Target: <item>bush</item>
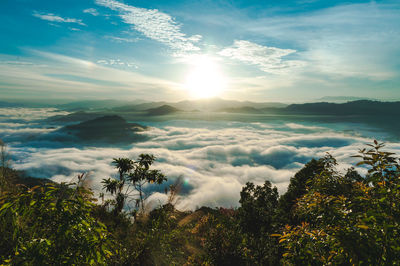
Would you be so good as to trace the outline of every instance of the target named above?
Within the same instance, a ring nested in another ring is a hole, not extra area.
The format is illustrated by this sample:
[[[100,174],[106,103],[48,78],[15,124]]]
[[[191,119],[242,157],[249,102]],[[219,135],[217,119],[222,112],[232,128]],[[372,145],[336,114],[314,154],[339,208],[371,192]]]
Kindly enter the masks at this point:
[[[5,194],[0,199],[0,236],[1,261],[6,264],[49,265],[73,264],[80,265],[93,265],[106,264],[106,259],[113,254],[111,241],[105,226],[93,217],[91,212],[94,205],[91,200],[91,193],[80,186],[73,188],[69,185],[63,184],[57,186],[53,185],[38,186],[15,194]]]

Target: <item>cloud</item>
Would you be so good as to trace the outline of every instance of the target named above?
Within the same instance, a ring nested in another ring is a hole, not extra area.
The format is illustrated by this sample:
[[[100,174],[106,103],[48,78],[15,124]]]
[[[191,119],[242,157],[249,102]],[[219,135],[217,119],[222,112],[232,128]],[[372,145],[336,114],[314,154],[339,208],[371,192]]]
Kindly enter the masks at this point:
[[[139,67],[133,62],[125,62],[119,59],[101,59],[96,61],[97,64],[105,65],[116,66],[122,67],[135,68],[137,69]]]
[[[269,73],[278,74],[286,72],[294,68],[300,67],[305,65],[305,61],[291,60],[284,60],[283,57],[294,53],[297,51],[290,49],[284,49],[273,47],[263,46],[249,41],[243,40],[235,40],[233,45],[231,47],[225,48],[218,53],[220,55],[231,59],[238,60],[245,63],[258,66],[260,70]]]
[[[299,58],[307,62],[309,73],[317,73],[341,78],[348,77],[366,78],[377,81],[391,79],[398,75],[397,61],[393,59],[399,55],[400,17],[400,4],[371,1],[367,3],[347,4],[336,5],[332,7],[287,15],[283,14],[273,15],[256,19],[248,18],[229,21],[234,28],[245,30],[247,34],[251,34],[262,38],[266,38],[285,43],[290,43],[296,47],[300,47]]]
[[[99,14],[99,12],[94,8],[87,8],[89,9],[85,9],[84,8],[83,13],[87,13],[92,15],[94,16],[98,16]]]
[[[178,84],[164,79],[149,76],[134,72],[135,68],[132,62],[125,62],[125,68],[115,68],[116,65],[106,64],[102,61],[98,63],[69,56],[41,51],[35,50],[26,50],[31,56],[29,59],[33,64],[16,64],[10,65],[6,59],[4,64],[0,58],[0,88],[10,96],[21,95],[23,91],[24,97],[43,97],[43,95],[57,95],[58,98],[76,98],[76,95],[84,91],[86,97],[105,98],[115,98],[116,96],[120,98],[137,98],[159,100],[168,98],[172,99],[178,96],[177,90]],[[116,64],[121,61],[112,61]],[[110,90],[110,86],[113,86],[113,90]]]
[[[115,42],[117,43],[121,43],[125,42],[128,43],[133,43],[138,41],[140,39],[136,38],[128,38],[112,36],[105,36],[105,38]]]
[[[137,8],[114,0],[96,0],[97,4],[119,12],[119,15],[126,24],[132,25],[133,29],[141,33],[151,39],[162,43],[168,46],[175,51],[183,53],[188,52],[197,51],[201,49],[194,44],[201,39],[200,35],[188,36],[181,32],[181,25],[177,23],[173,17],[156,9]]]
[[[86,26],[87,25],[83,23],[81,19],[69,18],[64,18],[60,16],[50,13],[42,13],[35,11],[34,10],[33,16],[39,18],[43,20],[54,22],[63,23],[75,23],[84,26]]]
[[[193,209],[204,205],[214,207],[218,206],[237,207],[241,188],[248,182],[261,184],[268,180],[278,187],[281,193],[285,191],[291,177],[310,159],[323,157],[327,151],[339,160],[343,171],[357,161],[351,156],[372,139],[352,135],[330,129],[318,124],[312,126],[287,122],[249,123],[218,121],[213,122],[189,120],[157,122],[151,122],[152,130],[145,132],[149,140],[140,143],[118,147],[96,147],[86,148],[82,146],[70,147],[49,140],[33,141],[29,138],[29,134],[42,134],[39,130],[25,134],[32,129],[45,129],[47,134],[51,134],[49,127],[43,119],[58,111],[51,109],[42,109],[35,113],[34,109],[16,108],[12,110],[0,107],[0,136],[9,144],[13,158],[13,164],[17,169],[26,170],[28,174],[38,177],[47,177],[59,182],[72,180],[79,173],[85,172],[90,174],[92,187],[97,193],[101,191],[101,179],[117,174],[111,163],[113,157],[126,157],[135,158],[142,153],[151,153],[157,157],[155,168],[160,169],[169,179],[168,183],[160,187],[148,186],[149,190],[162,192],[164,188],[181,176],[184,180],[184,193],[179,196],[178,207],[182,209]],[[400,153],[400,144],[388,142],[387,150]],[[158,194],[153,197],[156,202],[166,199],[163,195]],[[6,122],[18,117],[27,122]],[[28,119],[31,111],[38,120]],[[11,129],[19,129],[10,134]],[[364,168],[358,168],[362,173]]]

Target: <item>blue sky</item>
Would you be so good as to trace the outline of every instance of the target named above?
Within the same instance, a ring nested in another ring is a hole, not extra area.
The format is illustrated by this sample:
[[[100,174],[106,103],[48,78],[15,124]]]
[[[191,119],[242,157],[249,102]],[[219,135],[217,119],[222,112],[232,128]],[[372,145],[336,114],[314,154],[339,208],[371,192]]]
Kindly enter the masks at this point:
[[[67,99],[102,99],[111,98],[179,101],[184,99],[216,96],[228,99],[262,101],[309,101],[325,96],[358,96],[391,100],[400,99],[400,1],[317,1],[313,0],[281,1],[197,1],[67,0],[3,0],[0,4],[0,98]]]

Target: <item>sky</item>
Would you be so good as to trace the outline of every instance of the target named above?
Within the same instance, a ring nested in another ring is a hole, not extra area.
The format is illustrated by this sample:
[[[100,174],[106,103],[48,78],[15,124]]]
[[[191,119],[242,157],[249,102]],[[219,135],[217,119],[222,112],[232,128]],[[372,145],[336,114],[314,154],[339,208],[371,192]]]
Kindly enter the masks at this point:
[[[400,100],[400,1],[329,1],[307,0],[277,1],[214,1],[202,0],[198,1],[70,0],[1,0],[0,5],[0,100],[12,98],[46,100],[58,99],[79,100],[85,99],[162,100],[174,101],[214,97],[236,100],[295,102],[313,100],[326,96],[353,96],[389,100]]]

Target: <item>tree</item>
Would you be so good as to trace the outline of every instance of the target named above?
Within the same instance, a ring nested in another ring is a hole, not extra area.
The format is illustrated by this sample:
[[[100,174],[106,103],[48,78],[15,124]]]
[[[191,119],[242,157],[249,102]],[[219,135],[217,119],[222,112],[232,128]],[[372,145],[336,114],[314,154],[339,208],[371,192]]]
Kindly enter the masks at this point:
[[[295,226],[286,226],[280,239],[286,251],[282,262],[292,264],[356,264],[379,265],[396,265],[400,263],[400,233],[398,229],[400,224],[400,162],[392,153],[381,151],[383,144],[375,141],[369,150],[363,148],[358,156],[363,160],[357,165],[367,165],[368,173],[363,180],[352,169],[343,175],[337,172],[332,166],[322,170],[309,184],[308,191],[297,202],[295,212],[303,224]]]
[[[247,255],[250,259],[249,264],[267,265],[275,265],[278,261],[277,239],[270,236],[270,235],[279,231],[280,225],[277,218],[278,196],[278,192],[276,187],[272,188],[271,182],[266,181],[263,186],[256,186],[252,183],[248,182],[242,190],[240,194],[241,197],[239,201],[241,205],[238,210],[238,220],[244,240],[247,251]]]
[[[299,224],[299,221],[294,212],[294,207],[298,198],[302,197],[307,191],[307,183],[311,180],[325,168],[325,162],[321,159],[317,160],[313,159],[304,166],[304,167],[291,178],[287,191],[279,199],[279,216],[283,223],[295,224]]]
[[[59,185],[49,184],[22,191],[16,194],[6,194],[0,197],[0,245],[0,264],[15,265],[105,265],[107,260],[113,253],[113,246],[106,227],[92,216],[92,210],[94,206],[92,202],[92,193],[78,184],[67,184],[63,183]]]
[[[150,166],[154,163],[155,159],[154,155],[144,154],[140,154],[136,162],[128,158],[122,158],[114,159],[113,163],[118,170],[119,176],[119,180],[110,178],[106,179],[103,179],[104,188],[108,192],[115,196],[115,207],[114,211],[117,213],[121,212],[125,205],[126,199],[129,197],[135,197],[136,202],[135,211],[139,210],[143,212],[145,211],[145,201],[149,195],[145,192],[144,188],[146,184],[153,184],[151,183],[161,184],[168,179],[158,170],[150,169]],[[135,196],[132,192],[136,192]]]

